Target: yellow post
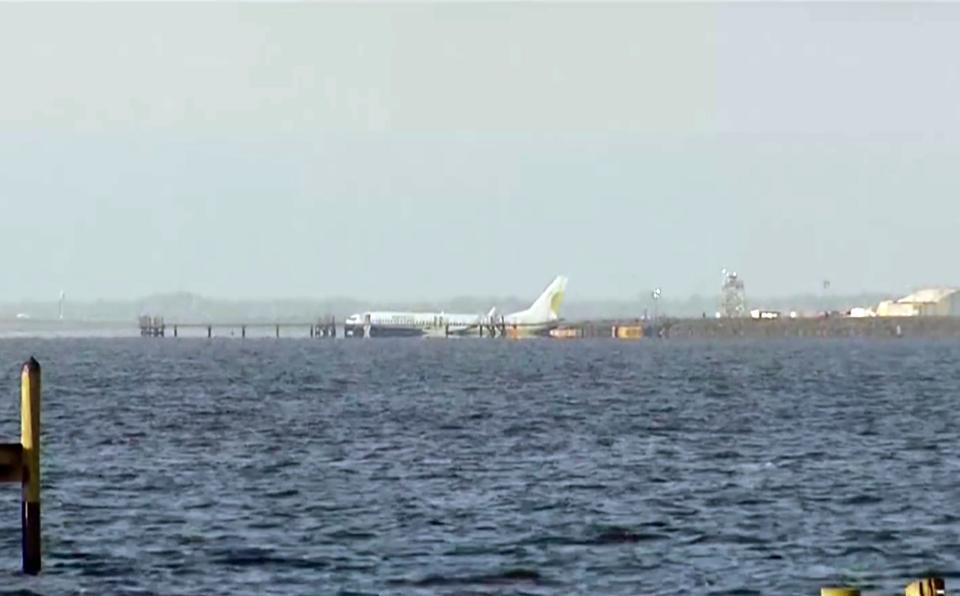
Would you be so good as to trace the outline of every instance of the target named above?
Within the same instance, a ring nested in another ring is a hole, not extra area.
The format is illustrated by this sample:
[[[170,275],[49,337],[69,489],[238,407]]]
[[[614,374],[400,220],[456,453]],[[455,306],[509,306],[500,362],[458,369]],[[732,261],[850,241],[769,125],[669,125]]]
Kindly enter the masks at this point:
[[[21,436],[23,473],[22,486],[22,558],[23,572],[27,574],[38,574],[41,567],[40,461],[40,435],[41,371],[39,363],[33,357],[22,366],[21,383]]]
[[[932,577],[915,581],[907,586],[905,590],[905,596],[945,596],[945,583],[943,579],[938,577]]]
[[[860,596],[860,592],[859,589],[847,587],[823,587],[821,590],[821,596]]]

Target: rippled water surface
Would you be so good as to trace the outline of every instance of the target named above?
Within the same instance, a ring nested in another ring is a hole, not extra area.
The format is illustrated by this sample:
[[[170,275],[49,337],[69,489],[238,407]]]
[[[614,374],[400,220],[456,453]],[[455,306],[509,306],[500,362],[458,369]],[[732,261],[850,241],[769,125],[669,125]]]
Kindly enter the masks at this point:
[[[638,342],[451,340],[151,340],[137,339],[3,340],[0,344],[0,367],[6,399],[0,400],[0,440],[18,437],[18,372],[20,361],[34,353],[44,366],[44,574],[36,579],[19,576],[19,489],[11,484],[0,488],[0,587],[42,593],[311,594],[504,594],[817,594],[821,585],[852,581],[871,593],[900,593],[910,578],[932,570],[947,576],[948,588],[960,580],[960,473],[957,421],[960,398],[960,343],[897,341]]]

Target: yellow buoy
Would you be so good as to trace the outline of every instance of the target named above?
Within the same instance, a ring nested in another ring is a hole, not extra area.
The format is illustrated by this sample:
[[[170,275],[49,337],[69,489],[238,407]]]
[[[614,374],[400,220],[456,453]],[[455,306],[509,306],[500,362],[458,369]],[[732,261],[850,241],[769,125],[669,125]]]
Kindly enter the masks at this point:
[[[823,587],[821,590],[821,596],[860,596],[860,590],[856,588],[846,587]]]

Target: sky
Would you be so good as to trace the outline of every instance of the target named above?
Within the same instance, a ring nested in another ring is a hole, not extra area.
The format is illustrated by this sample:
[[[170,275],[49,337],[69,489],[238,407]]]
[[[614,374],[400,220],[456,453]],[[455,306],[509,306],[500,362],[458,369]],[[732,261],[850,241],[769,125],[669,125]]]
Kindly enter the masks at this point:
[[[817,292],[827,278],[832,292],[903,291],[926,285],[960,285],[955,256],[960,253],[960,4],[885,3],[589,4],[476,4],[134,3],[0,4],[0,248],[6,257],[0,300],[55,299],[61,290],[76,299],[130,299],[157,292],[189,291],[220,298],[354,297],[362,299],[427,300],[466,295],[535,295],[559,272],[570,277],[570,299],[630,298],[660,287],[665,297],[718,293],[722,267],[738,271],[753,296]]]

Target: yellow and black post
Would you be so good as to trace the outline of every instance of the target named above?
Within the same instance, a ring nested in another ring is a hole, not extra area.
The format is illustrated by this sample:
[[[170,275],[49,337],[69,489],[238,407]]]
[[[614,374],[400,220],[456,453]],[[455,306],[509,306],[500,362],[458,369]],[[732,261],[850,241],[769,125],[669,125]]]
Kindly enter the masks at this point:
[[[22,487],[21,519],[22,523],[22,564],[24,573],[32,575],[38,574],[41,568],[40,465],[40,435],[41,372],[39,362],[32,358],[22,366],[21,383],[21,439],[19,443],[0,443],[0,482],[20,482]]]
[[[905,588],[905,596],[944,596],[945,592],[945,583],[942,577],[929,577],[920,580],[914,581]]]
[[[22,456],[22,561],[24,574],[38,574],[41,568],[41,515],[40,496],[41,492],[40,457],[41,365],[32,358],[22,366],[21,377],[21,434]]]

